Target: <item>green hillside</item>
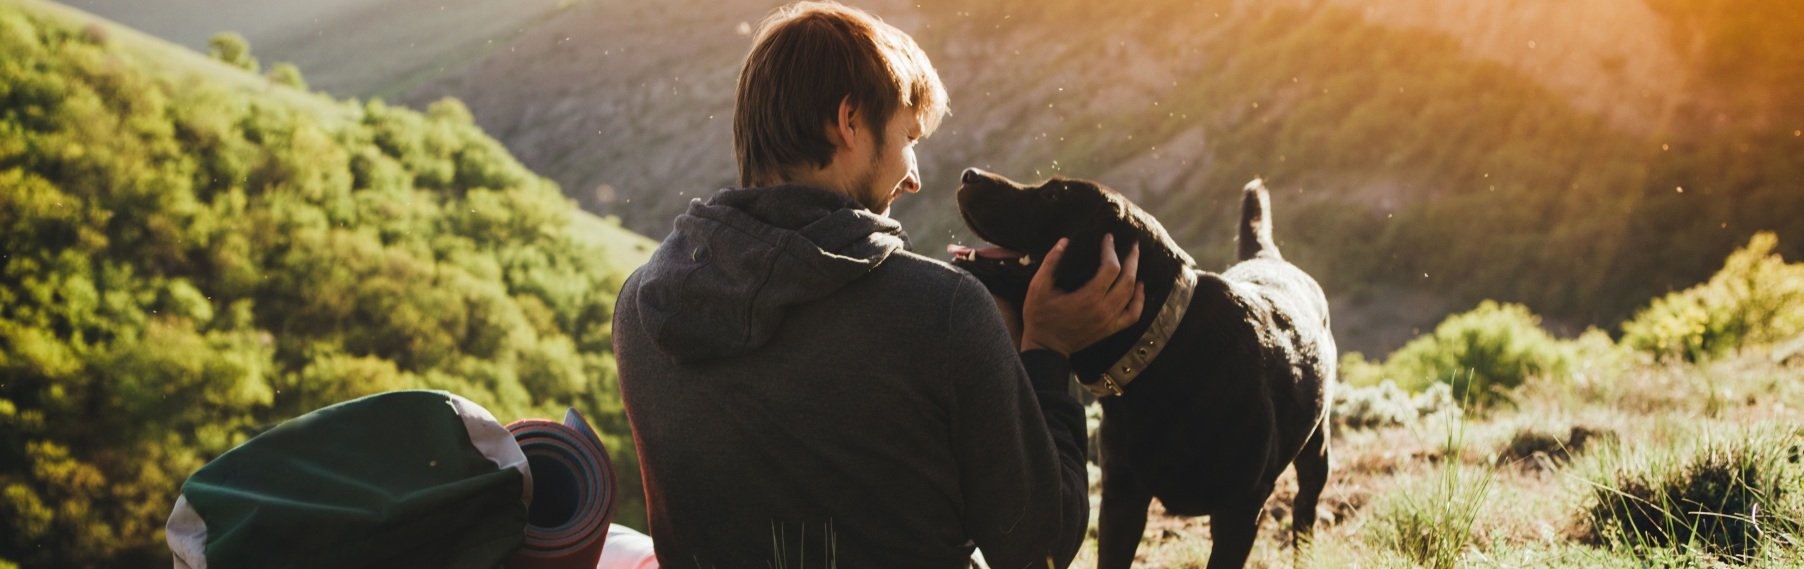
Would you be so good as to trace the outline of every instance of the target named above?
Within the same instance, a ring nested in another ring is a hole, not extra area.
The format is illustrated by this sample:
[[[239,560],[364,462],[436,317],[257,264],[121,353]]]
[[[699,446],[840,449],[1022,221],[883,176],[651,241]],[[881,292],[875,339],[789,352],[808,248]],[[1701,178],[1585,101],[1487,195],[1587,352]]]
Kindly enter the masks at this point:
[[[395,388],[443,388],[472,398],[506,421],[531,416],[556,417],[566,405],[584,411],[605,435],[626,488],[638,488],[637,471],[614,380],[610,331],[613,300],[626,272],[647,258],[652,242],[580,211],[551,182],[532,174],[474,124],[461,102],[442,100],[423,113],[374,102],[339,101],[298,90],[66,8],[34,1],[0,1],[0,567],[107,567],[167,565],[161,528],[182,480],[205,461],[281,420],[342,399]],[[625,504],[619,519],[642,524],[642,505]]]

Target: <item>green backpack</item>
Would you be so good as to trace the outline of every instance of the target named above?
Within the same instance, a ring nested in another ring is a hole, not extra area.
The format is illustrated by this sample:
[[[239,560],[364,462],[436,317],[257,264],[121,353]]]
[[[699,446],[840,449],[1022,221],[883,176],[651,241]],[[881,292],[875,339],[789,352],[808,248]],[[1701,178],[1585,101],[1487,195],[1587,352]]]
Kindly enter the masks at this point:
[[[167,539],[177,568],[268,567],[499,568],[573,564],[593,566],[611,517],[614,485],[612,471],[597,437],[572,409],[563,424],[531,419],[503,427],[487,410],[462,397],[442,391],[395,391],[332,405],[280,424],[208,463],[186,481],[167,525]],[[534,494],[534,468],[546,484]]]

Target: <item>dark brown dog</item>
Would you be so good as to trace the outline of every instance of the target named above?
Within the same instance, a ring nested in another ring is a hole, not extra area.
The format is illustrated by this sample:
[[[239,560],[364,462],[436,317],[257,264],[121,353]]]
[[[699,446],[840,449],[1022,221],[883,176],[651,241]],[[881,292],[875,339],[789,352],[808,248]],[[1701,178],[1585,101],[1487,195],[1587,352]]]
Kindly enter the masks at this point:
[[[1152,497],[1175,515],[1210,515],[1214,543],[1208,568],[1243,567],[1255,540],[1260,513],[1280,473],[1294,461],[1300,487],[1293,505],[1293,533],[1301,543],[1313,530],[1317,503],[1330,471],[1327,392],[1334,380],[1337,355],[1324,294],[1312,277],[1282,259],[1270,235],[1269,196],[1257,180],[1244,190],[1238,263],[1222,274],[1199,271],[1156,220],[1116,192],[1088,180],[1054,179],[1030,188],[976,169],[966,170],[957,200],[967,226],[995,247],[980,249],[953,247],[954,263],[978,276],[996,296],[1019,307],[1040,258],[1062,237],[1070,237],[1068,249],[1054,275],[1057,287],[1075,290],[1098,270],[1102,234],[1113,234],[1120,256],[1138,242],[1141,254],[1138,277],[1147,289],[1143,317],[1137,324],[1071,356],[1079,380],[1102,397],[1101,461],[1103,470],[1098,567],[1129,568],[1139,543]],[[1169,297],[1189,294],[1187,303],[1167,303]]]

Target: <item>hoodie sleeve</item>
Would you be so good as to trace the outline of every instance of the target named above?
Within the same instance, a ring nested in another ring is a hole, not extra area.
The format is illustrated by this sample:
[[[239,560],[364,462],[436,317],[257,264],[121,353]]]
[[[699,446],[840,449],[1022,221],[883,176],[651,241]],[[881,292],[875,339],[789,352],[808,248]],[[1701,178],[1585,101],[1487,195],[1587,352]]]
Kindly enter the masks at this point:
[[[965,527],[992,567],[1003,569],[1068,565],[1083,541],[1089,514],[1081,408],[1068,391],[1069,364],[1064,356],[1043,349],[1018,354],[987,291],[971,276],[961,279],[948,313],[946,376],[952,383],[951,440],[959,465]]]

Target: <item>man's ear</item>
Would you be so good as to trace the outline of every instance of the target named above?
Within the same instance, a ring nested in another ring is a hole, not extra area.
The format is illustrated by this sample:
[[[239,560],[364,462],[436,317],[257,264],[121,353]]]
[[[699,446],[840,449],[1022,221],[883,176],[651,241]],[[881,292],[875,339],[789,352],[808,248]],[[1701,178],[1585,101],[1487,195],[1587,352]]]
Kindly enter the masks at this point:
[[[868,136],[869,132],[860,132],[858,110],[853,104],[849,95],[842,99],[835,114],[833,122],[829,125],[830,129],[829,136],[837,148],[841,150],[850,151],[854,146],[860,135]]]

